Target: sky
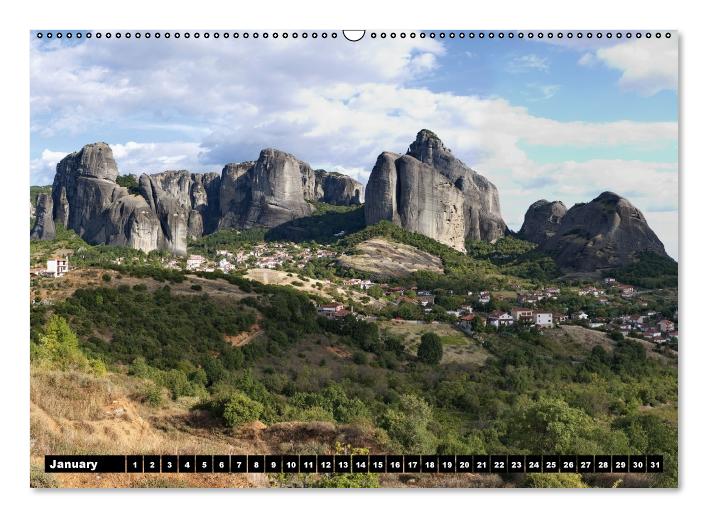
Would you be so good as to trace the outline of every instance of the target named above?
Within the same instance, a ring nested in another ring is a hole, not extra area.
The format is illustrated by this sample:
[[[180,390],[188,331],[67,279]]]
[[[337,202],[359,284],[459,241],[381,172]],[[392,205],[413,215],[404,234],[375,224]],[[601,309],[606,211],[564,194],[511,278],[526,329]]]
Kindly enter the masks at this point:
[[[539,199],[561,200],[569,207],[611,189],[636,204],[673,257],[678,259],[678,135],[678,38],[587,39],[373,38],[368,34],[359,42],[328,38],[110,39],[42,39],[30,34],[31,184],[51,184],[58,160],[91,142],[109,142],[121,174],[155,173],[169,169],[187,169],[193,172],[220,171],[225,163],[256,159],[261,148],[273,147],[286,151],[316,167],[347,173],[364,183],[381,151],[404,153],[422,127],[434,131],[457,157],[498,186],[503,217],[511,229],[519,230],[528,206]]]

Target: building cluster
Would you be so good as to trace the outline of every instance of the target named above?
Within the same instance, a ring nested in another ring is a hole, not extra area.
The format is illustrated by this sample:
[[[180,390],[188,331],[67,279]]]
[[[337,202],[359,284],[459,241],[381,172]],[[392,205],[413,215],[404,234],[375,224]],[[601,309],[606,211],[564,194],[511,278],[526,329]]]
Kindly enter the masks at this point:
[[[254,246],[250,249],[233,252],[226,250],[217,250],[216,254],[218,259],[216,267],[223,271],[228,272],[238,267],[250,267],[257,268],[276,269],[287,263],[292,263],[299,268],[304,268],[308,262],[314,259],[336,257],[337,254],[333,251],[325,249],[313,249],[295,244],[271,243],[263,243]]]
[[[535,304],[544,300],[557,300],[560,293],[560,289],[556,287],[549,287],[542,290],[528,292],[522,291],[517,293],[517,303],[522,304]]]
[[[656,343],[665,343],[678,338],[678,332],[676,320],[677,315],[670,319],[653,311],[648,311],[643,314],[623,315],[617,318],[607,322],[606,327],[611,330],[618,330],[624,335],[629,335],[638,336],[648,341]]]
[[[345,285],[350,287],[357,288],[363,290],[367,290],[376,284],[369,279],[360,279],[356,278],[354,279],[346,279],[344,282]]]

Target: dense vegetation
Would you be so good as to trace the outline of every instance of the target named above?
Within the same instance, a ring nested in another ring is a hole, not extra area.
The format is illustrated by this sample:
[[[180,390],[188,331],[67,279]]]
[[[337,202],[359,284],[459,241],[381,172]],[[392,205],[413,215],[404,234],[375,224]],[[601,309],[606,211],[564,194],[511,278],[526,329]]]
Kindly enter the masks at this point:
[[[242,247],[245,245],[253,245],[264,241],[267,229],[260,227],[240,230],[230,229],[221,230],[201,237],[189,243],[190,252],[198,254],[209,255],[213,254],[220,249],[228,249],[234,247]]]
[[[490,356],[484,366],[462,363],[437,363],[439,338],[425,338],[434,347],[432,362],[405,351],[397,339],[381,332],[375,323],[348,318],[338,322],[318,317],[310,300],[293,289],[252,285],[252,295],[236,303],[217,301],[205,295],[174,296],[166,286],[150,292],[141,287],[82,289],[62,304],[32,309],[33,356],[41,358],[50,341],[75,332],[78,346],[87,357],[115,368],[127,363],[132,374],[151,380],[158,387],[166,387],[174,398],[192,396],[231,427],[256,419],[269,423],[288,420],[327,420],[343,423],[365,423],[386,438],[388,451],[418,451],[422,453],[664,453],[669,471],[651,478],[656,485],[676,484],[677,440],[676,417],[677,379],[675,366],[649,359],[642,345],[620,338],[609,352],[597,346],[591,351],[532,331],[482,332],[478,337]],[[248,330],[257,322],[264,333],[242,348],[234,348],[223,338]],[[347,350],[349,359],[337,358],[326,351],[327,343]],[[159,404],[159,394],[147,391],[145,399]],[[565,484],[540,478],[527,484]],[[55,322],[57,318],[69,323],[70,331]]]
[[[493,243],[482,241],[467,241],[466,245],[469,255],[477,259],[485,259],[499,267],[502,272],[506,274],[542,282],[546,282],[560,275],[560,271],[552,258],[536,250],[537,246],[533,243],[509,236],[504,236]]]
[[[678,263],[669,257],[664,257],[652,252],[647,251],[638,253],[636,262],[612,271],[612,275],[620,281],[634,285],[652,289],[656,288],[673,287],[678,287]]]

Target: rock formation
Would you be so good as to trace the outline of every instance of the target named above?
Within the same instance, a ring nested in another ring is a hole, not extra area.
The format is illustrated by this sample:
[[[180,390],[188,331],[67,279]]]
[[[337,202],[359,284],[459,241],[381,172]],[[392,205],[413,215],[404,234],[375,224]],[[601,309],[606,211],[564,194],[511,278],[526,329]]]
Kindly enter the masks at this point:
[[[367,224],[374,224],[383,219],[390,220],[408,230],[420,233],[463,251],[465,238],[492,241],[502,236],[508,231],[501,216],[497,189],[493,184],[453,156],[436,135],[428,130],[421,130],[405,155],[385,152],[379,156],[367,184],[365,211]]]
[[[567,211],[566,206],[560,201],[556,201],[550,202],[544,199],[532,204],[527,211],[524,218],[524,222],[518,234],[520,238],[539,244],[545,243],[549,239],[554,236],[560,226],[561,222]]]
[[[221,175],[214,173],[196,174],[181,170],[139,176],[139,194],[133,194],[116,183],[118,172],[110,147],[104,143],[95,143],[69,155],[58,163],[51,196],[42,196],[38,199],[37,216],[31,237],[35,239],[53,239],[57,223],[76,231],[88,243],[124,245],[147,251],[162,249],[177,254],[186,254],[188,240],[225,228],[273,227],[299,217],[310,215],[314,209],[311,202],[320,201],[336,204],[361,203],[362,185],[345,175],[314,170],[306,163],[287,153],[273,149],[262,150],[257,161],[225,165]]]
[[[560,268],[567,270],[589,272],[599,269],[612,268],[630,263],[634,260],[637,252],[650,251],[667,257],[663,244],[649,226],[642,213],[625,198],[610,192],[604,192],[590,202],[577,204],[570,208],[562,218],[555,234],[540,244],[539,249],[553,257]],[[526,230],[533,235],[544,230],[530,228]]]
[[[37,239],[50,240],[55,238],[56,234],[53,216],[53,205],[51,195],[42,193],[38,195],[34,215],[36,219],[31,234],[31,239]]]
[[[329,204],[338,205],[355,205],[364,203],[364,186],[360,183],[350,177],[340,173],[334,172],[328,172],[324,170],[315,170],[316,193],[315,194],[318,200]]]

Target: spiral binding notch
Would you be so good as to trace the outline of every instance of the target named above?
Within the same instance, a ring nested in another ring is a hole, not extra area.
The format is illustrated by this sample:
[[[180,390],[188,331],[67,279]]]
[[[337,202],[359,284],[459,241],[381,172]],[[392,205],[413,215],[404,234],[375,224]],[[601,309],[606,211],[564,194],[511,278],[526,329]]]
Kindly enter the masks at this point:
[[[57,40],[104,39],[108,40],[135,39],[203,39],[228,40],[251,39],[255,40],[282,39],[305,39],[320,40],[337,39],[340,35],[349,42],[360,42],[368,34],[370,39],[413,39],[417,38],[444,39],[477,39],[484,40],[525,39],[598,39],[618,40],[629,39],[659,39],[663,38],[670,39],[673,35],[673,31],[523,31],[372,31],[362,30],[269,32],[271,31],[165,31],[44,31],[33,31],[36,39]]]

